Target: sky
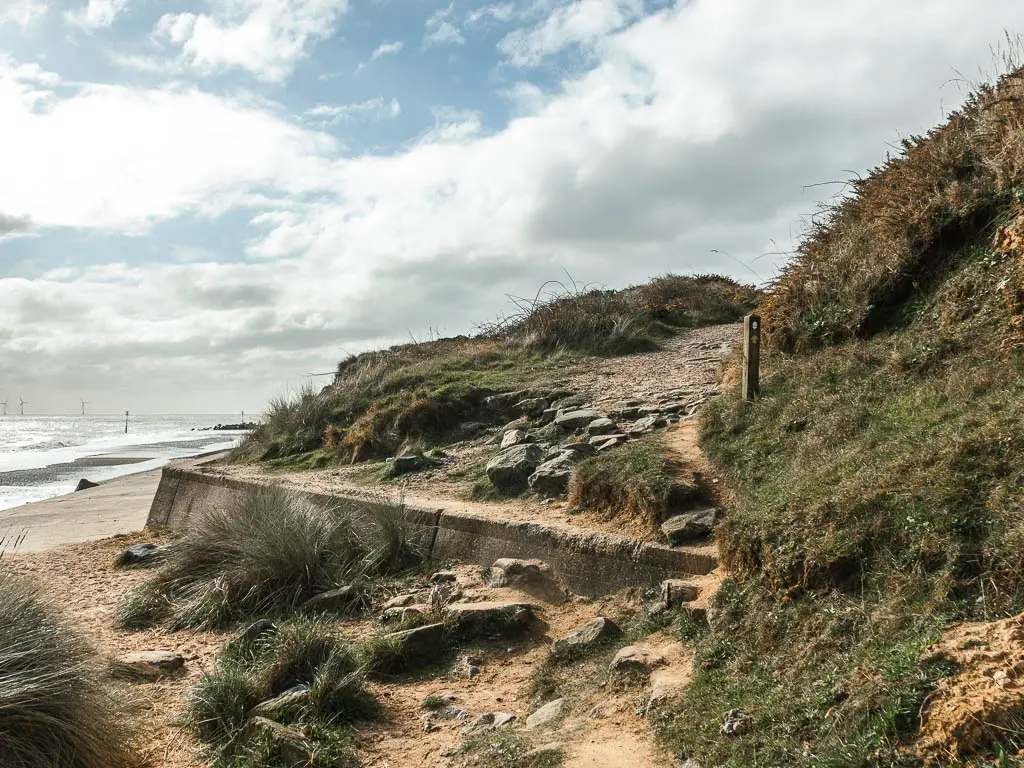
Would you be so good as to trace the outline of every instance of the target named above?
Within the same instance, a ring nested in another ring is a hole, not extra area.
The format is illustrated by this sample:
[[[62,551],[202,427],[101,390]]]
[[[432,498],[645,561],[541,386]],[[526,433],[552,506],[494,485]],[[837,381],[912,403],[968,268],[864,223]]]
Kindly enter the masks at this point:
[[[1000,52],[1024,25],[1020,0],[935,0],[928,2],[785,0],[503,0],[0,0],[0,401],[29,400],[28,412],[75,412],[82,397],[97,411],[204,413],[259,412],[270,397],[292,391],[349,354],[398,342],[464,333],[508,310],[510,296],[532,296],[548,280],[618,288],[663,273],[721,272],[752,283],[772,278],[823,201],[845,189],[840,182],[878,165],[903,137],[928,130],[962,102],[972,85],[998,71]]]

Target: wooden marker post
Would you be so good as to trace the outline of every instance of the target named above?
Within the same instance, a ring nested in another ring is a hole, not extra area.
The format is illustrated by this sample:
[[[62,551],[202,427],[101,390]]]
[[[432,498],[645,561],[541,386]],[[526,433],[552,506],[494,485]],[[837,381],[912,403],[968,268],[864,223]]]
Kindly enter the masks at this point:
[[[743,326],[743,354],[742,377],[742,396],[745,401],[753,401],[759,393],[759,374],[761,327],[761,318],[756,314],[751,314],[744,317]]]

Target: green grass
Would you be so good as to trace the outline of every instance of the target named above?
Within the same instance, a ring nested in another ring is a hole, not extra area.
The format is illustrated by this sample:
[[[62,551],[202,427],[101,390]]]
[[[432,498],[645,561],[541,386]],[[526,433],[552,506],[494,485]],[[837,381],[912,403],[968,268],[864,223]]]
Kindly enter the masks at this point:
[[[675,511],[687,508],[710,498],[707,491],[694,471],[667,456],[663,442],[657,437],[646,437],[586,459],[578,464],[570,483],[568,498],[570,505],[584,511],[594,512],[606,518],[629,518],[641,521],[654,529]]]
[[[255,643],[237,639],[218,655],[214,667],[191,692],[186,711],[187,721],[208,750],[216,768],[256,768],[275,764],[267,745],[249,735],[245,728],[256,705],[298,685],[309,686],[309,700],[275,713],[272,719],[307,733],[317,750],[316,767],[357,765],[356,752],[358,740],[348,725],[355,721],[374,719],[379,716],[379,707],[363,689],[363,673],[358,661],[356,648],[339,636],[333,624],[322,620],[298,618],[281,624],[275,633]]]
[[[887,325],[866,338],[795,356],[767,349],[761,399],[745,405],[732,396],[715,401],[705,413],[703,449],[728,479],[737,497],[716,537],[732,575],[715,600],[711,633],[680,626],[680,635],[694,645],[698,672],[682,701],[658,720],[661,736],[677,754],[711,765],[920,766],[912,748],[922,704],[939,679],[955,671],[947,665],[920,662],[922,652],[951,620],[995,620],[1023,609],[1021,548],[1024,543],[1024,469],[1019,460],[1024,424],[1024,358],[1002,344],[1009,318],[1002,288],[1017,266],[990,250],[991,230],[982,230],[973,241],[939,252],[933,279],[887,316]],[[727,710],[742,707],[752,719],[740,736],[723,736],[719,729]]]
[[[539,756],[525,757],[532,747],[527,736],[519,730],[509,729],[500,729],[470,739],[461,746],[459,753],[466,760],[464,764],[468,768],[557,768],[563,764],[565,754],[561,751],[545,752]]]

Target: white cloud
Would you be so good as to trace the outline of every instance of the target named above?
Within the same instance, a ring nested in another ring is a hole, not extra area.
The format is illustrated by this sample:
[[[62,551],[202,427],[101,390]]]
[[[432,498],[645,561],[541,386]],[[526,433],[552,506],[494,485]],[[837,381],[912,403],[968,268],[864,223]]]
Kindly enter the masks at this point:
[[[698,0],[662,11],[587,42],[591,67],[544,92],[526,85],[514,88],[519,117],[495,127],[487,115],[439,109],[433,129],[390,154],[346,154],[336,141],[285,116],[282,106],[179,87],[153,90],[101,85],[55,88],[50,74],[13,65],[0,68],[0,112],[5,120],[0,146],[0,212],[16,221],[28,217],[43,236],[55,226],[132,233],[185,214],[250,210],[248,261],[217,265],[196,252],[189,263],[114,264],[52,271],[40,278],[0,280],[0,379],[56,392],[86,376],[146,387],[171,408],[185,407],[186,392],[251,392],[260,398],[298,371],[327,370],[345,348],[355,351],[434,325],[456,334],[495,314],[505,293],[524,294],[565,268],[580,279],[620,285],[668,270],[742,270],[709,252],[716,248],[744,261],[792,246],[792,234],[826,191],[804,186],[878,164],[895,136],[923,132],[964,97],[950,76],[990,64],[989,46],[1007,28],[1024,27],[1024,7],[1016,0],[992,0],[986,15],[970,0],[940,0],[928,11],[880,0],[834,5],[808,0],[753,4],[745,0]],[[323,120],[347,114],[343,106],[321,105]],[[767,278],[779,258],[766,258],[755,266]]]
[[[375,50],[371,56],[371,60],[375,60],[384,56],[398,54],[404,46],[404,42],[398,41],[397,42],[385,43],[382,44]]]
[[[552,55],[570,46],[591,44],[640,17],[644,11],[643,0],[576,0],[570,3],[554,8],[544,21],[532,27],[513,31],[502,40],[499,47],[517,67],[530,67],[539,65],[545,57]]]
[[[85,30],[94,30],[108,27],[112,25],[119,14],[123,12],[127,7],[129,0],[89,0],[87,5],[78,9],[65,12],[65,19],[70,25],[79,27]]]
[[[424,48],[433,45],[455,44],[460,45],[464,44],[465,40],[461,32],[449,19],[453,15],[454,7],[454,0],[446,7],[438,10],[429,17],[426,22],[423,42]]]
[[[42,0],[5,0],[0,10],[0,29],[9,24],[17,26],[26,31],[39,22],[46,16],[49,10],[49,3]]]
[[[322,126],[333,125],[354,121],[358,119],[366,119],[377,121],[387,118],[394,118],[400,116],[401,110],[399,101],[393,98],[390,102],[386,102],[381,96],[363,102],[341,105],[319,105],[306,111],[305,115],[314,122]]]
[[[476,24],[489,17],[494,20],[500,22],[506,22],[512,19],[516,11],[516,7],[514,2],[505,2],[481,7],[473,10],[467,16],[467,21],[472,24]]]
[[[289,78],[297,62],[306,56],[312,44],[333,34],[338,21],[348,8],[348,0],[212,0],[212,13],[170,13],[161,17],[154,30],[155,38],[181,48],[179,62],[203,74],[213,74],[233,68],[243,69],[268,82],[282,82]]]

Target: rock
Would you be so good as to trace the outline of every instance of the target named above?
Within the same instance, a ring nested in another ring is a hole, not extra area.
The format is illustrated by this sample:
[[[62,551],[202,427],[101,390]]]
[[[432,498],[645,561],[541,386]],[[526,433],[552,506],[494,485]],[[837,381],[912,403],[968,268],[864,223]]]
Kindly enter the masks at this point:
[[[489,396],[484,399],[484,404],[489,408],[496,410],[502,410],[511,408],[513,404],[531,395],[528,390],[518,390],[514,392],[499,393],[495,395]]]
[[[679,544],[706,536],[711,533],[717,514],[717,508],[708,508],[674,516],[662,523],[661,529],[671,544]]]
[[[457,582],[457,574],[453,571],[445,571],[439,571],[432,574],[428,580],[433,584]]]
[[[589,435],[593,436],[613,433],[617,431],[617,425],[609,418],[599,418],[594,420],[587,425],[587,431]]]
[[[290,709],[304,704],[310,700],[311,688],[305,684],[299,684],[283,692],[275,697],[257,704],[253,709],[254,714],[272,717]]]
[[[653,653],[648,649],[641,646],[626,646],[616,653],[610,666],[610,673],[634,676],[647,676],[652,668],[664,663],[663,658]]]
[[[112,661],[111,671],[116,676],[142,681],[154,681],[175,674],[184,667],[185,661],[180,654],[169,651],[130,652]]]
[[[502,436],[509,431],[517,430],[524,431],[524,432],[530,428],[530,420],[525,417],[521,417],[505,425],[498,431]]]
[[[540,416],[549,406],[549,402],[543,398],[530,398],[519,401],[513,408],[518,412],[526,416],[535,417]]]
[[[749,721],[749,717],[745,711],[741,709],[731,709],[726,715],[721,730],[722,734],[728,736],[735,736],[740,734],[745,731]]]
[[[432,462],[421,455],[413,453],[406,453],[400,456],[386,459],[387,468],[386,473],[389,477],[395,477],[422,469],[433,464]]]
[[[493,486],[503,492],[520,492],[527,487],[529,477],[543,460],[544,452],[542,448],[534,444],[525,444],[512,447],[502,451],[489,461],[486,467],[486,473]]]
[[[382,636],[382,640],[391,645],[394,649],[396,656],[402,660],[418,660],[435,658],[442,648],[444,639],[444,624],[436,623],[405,630],[386,634]]]
[[[658,406],[646,406],[638,408],[638,413],[640,417],[648,417],[648,416],[661,414],[661,408]]]
[[[585,395],[577,393],[573,394],[557,399],[552,402],[552,407],[561,410],[579,409],[587,405],[587,399]]]
[[[237,644],[241,643],[248,644],[259,642],[266,639],[272,638],[277,632],[277,626],[271,621],[267,619],[259,619],[237,633],[230,642],[233,644]]]
[[[567,590],[559,584],[546,564],[538,560],[527,560],[507,558],[502,558],[495,561],[489,570],[487,576],[488,585],[494,587],[508,587],[520,590],[547,602],[560,604],[567,600]]]
[[[500,449],[503,450],[518,445],[530,442],[530,438],[526,432],[520,429],[513,429],[504,433],[500,445]]]
[[[302,768],[312,764],[315,756],[315,750],[312,744],[302,733],[262,716],[255,716],[246,723],[244,736],[248,740],[259,741],[271,747],[271,757],[276,760],[273,764],[288,768]]]
[[[463,735],[468,736],[477,735],[509,726],[517,720],[514,714],[499,712],[488,712],[480,715],[462,729]]]
[[[528,477],[528,486],[532,491],[543,497],[556,497],[564,495],[567,490],[572,474],[572,467],[581,458],[576,451],[562,451],[559,455],[539,465],[534,473]]]
[[[92,488],[98,487],[99,484],[84,478],[81,478],[74,491],[76,492]]]
[[[528,603],[495,601],[468,603],[455,603],[446,607],[446,614],[454,623],[457,629],[463,632],[480,635],[497,635],[504,636],[517,634],[527,628],[533,619],[534,606]]]
[[[563,637],[556,640],[553,645],[553,651],[561,653],[586,650],[621,635],[622,631],[614,621],[605,617],[596,617]]]
[[[575,458],[578,460],[584,457],[596,455],[596,449],[588,442],[570,442],[560,446],[560,450],[565,451],[573,451],[581,455]]]
[[[543,425],[551,423],[557,417],[558,410],[554,408],[548,408],[543,410],[538,418],[539,423]]]
[[[575,430],[585,427],[593,421],[604,417],[605,415],[591,409],[561,411],[554,420],[555,425],[571,430]]]
[[[413,604],[417,598],[412,594],[405,594],[403,595],[398,595],[391,598],[383,604],[382,609],[384,611],[395,608],[402,608]]]
[[[526,721],[526,728],[536,728],[551,724],[562,716],[564,707],[564,699],[560,698],[547,703],[529,716]]]
[[[612,411],[609,415],[610,417],[625,420],[631,420],[636,419],[639,415],[639,408],[634,406],[630,407],[625,407]]]
[[[644,434],[653,430],[653,429],[665,426],[666,422],[662,416],[656,414],[652,414],[638,419],[629,427],[625,430],[628,435]]]
[[[665,404],[660,407],[660,410],[663,415],[676,415],[686,408],[685,403],[673,402]]]
[[[315,595],[307,600],[300,606],[300,610],[310,612],[338,614],[347,612],[358,597],[355,591],[351,586],[342,586],[342,587]]]
[[[676,579],[666,579],[661,584],[661,603],[666,608],[673,608],[697,599],[699,592],[699,588],[682,580]]]
[[[589,438],[588,444],[600,451],[601,446],[611,440],[617,440],[626,441],[626,434],[616,432],[608,434],[596,435]]]
[[[623,444],[627,441],[625,436],[614,436],[598,446],[598,451],[601,452],[605,451]]]
[[[131,565],[136,565],[151,562],[159,557],[160,549],[155,545],[151,543],[141,543],[129,547],[122,553],[118,559],[118,565],[126,566]]]

